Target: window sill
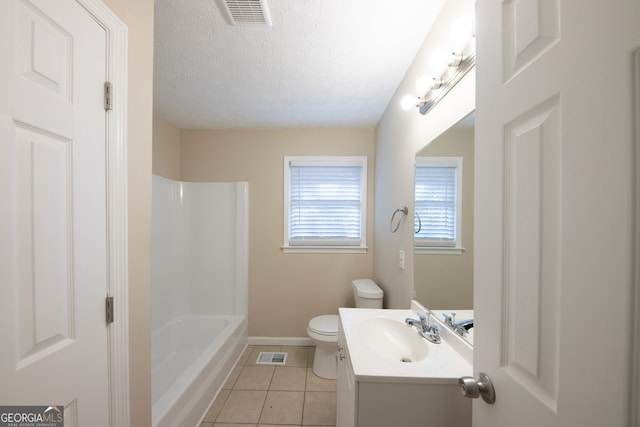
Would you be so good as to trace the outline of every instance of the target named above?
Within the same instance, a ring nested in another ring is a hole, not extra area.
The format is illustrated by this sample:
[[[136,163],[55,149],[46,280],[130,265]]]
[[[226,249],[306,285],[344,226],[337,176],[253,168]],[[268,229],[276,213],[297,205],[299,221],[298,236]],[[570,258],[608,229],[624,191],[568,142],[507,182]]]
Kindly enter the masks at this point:
[[[321,254],[336,253],[359,254],[363,254],[367,252],[368,248],[359,246],[281,246],[283,253],[312,253]]]
[[[465,252],[465,248],[455,247],[414,247],[414,253],[419,255],[426,254],[455,255],[459,255]]]

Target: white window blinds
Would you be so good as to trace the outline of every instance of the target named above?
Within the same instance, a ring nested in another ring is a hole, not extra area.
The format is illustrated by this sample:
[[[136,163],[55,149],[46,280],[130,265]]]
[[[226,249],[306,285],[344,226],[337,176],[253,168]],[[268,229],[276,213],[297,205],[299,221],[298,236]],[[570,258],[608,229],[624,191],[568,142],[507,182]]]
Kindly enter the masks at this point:
[[[462,159],[457,157],[419,157],[416,162],[415,183],[415,245],[425,247],[454,247],[459,246],[461,190],[461,185],[460,181],[462,165]]]
[[[363,234],[366,179],[366,157],[289,157],[284,159],[288,184],[285,189],[287,196],[285,213],[286,217],[286,243],[290,246],[359,246],[363,244]]]

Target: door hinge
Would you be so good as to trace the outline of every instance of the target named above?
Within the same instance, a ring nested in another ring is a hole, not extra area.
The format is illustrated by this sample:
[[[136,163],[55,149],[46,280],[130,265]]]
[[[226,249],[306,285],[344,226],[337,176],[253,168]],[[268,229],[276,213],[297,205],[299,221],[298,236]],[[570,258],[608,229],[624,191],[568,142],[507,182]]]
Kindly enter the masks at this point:
[[[113,298],[112,296],[108,296],[106,297],[105,308],[105,316],[107,325],[113,323],[114,321],[114,303]]]
[[[113,109],[112,100],[112,83],[110,82],[105,82],[104,87],[104,108],[107,112],[108,111]]]

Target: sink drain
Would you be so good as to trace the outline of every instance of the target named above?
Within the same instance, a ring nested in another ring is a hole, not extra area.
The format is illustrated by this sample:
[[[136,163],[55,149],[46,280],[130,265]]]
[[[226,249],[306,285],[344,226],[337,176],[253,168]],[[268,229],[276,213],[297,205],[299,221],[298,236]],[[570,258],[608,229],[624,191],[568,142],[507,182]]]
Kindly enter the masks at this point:
[[[412,361],[411,359],[404,357],[402,359],[401,357],[401,362],[406,363],[411,363]]]

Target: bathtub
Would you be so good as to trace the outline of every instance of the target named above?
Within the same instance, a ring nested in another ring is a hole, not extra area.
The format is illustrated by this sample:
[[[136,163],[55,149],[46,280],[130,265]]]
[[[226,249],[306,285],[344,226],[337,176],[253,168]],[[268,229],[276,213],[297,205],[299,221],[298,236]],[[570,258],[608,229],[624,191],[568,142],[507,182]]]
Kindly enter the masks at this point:
[[[242,316],[206,315],[190,315],[176,318],[157,330],[152,335],[152,423],[154,427],[182,426],[189,427],[195,426],[200,422],[213,398],[220,389],[246,346],[247,326],[246,319]]]
[[[248,183],[179,182],[153,175],[152,254],[152,302],[151,331],[152,423],[153,427],[194,427],[205,414],[207,408],[237,361],[247,342],[248,283]]]

